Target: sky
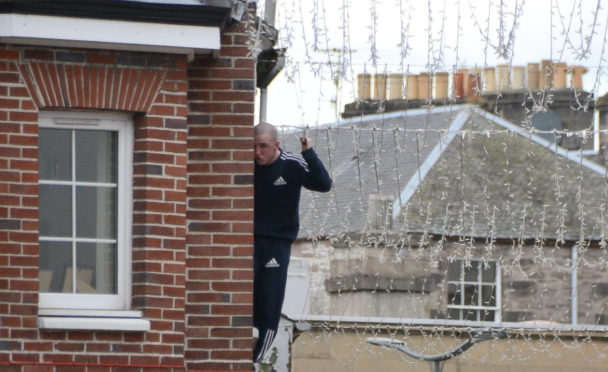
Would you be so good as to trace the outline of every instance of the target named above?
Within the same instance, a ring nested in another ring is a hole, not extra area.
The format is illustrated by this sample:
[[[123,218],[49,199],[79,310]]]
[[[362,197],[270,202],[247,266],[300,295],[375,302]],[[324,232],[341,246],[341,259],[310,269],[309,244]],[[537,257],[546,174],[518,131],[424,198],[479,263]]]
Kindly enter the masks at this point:
[[[435,71],[451,71],[463,67],[494,67],[499,64],[523,66],[530,62],[540,63],[543,59],[566,62],[570,65],[584,65],[590,70],[583,77],[583,88],[600,96],[608,91],[606,70],[608,50],[603,50],[608,12],[601,0],[312,0],[278,0],[275,26],[279,31],[279,42],[277,46],[287,50],[287,62],[285,67],[269,86],[267,121],[275,124],[301,127],[336,122],[336,96],[340,112],[346,103],[354,102],[356,92],[356,75],[363,72],[393,73]],[[331,77],[337,71],[343,71],[337,90]],[[264,12],[264,0],[257,0],[260,13]]]

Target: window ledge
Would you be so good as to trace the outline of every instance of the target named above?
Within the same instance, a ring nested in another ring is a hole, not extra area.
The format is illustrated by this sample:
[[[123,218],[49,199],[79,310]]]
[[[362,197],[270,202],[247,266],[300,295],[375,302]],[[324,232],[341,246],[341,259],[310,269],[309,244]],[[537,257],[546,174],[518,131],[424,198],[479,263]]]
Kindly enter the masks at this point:
[[[42,329],[75,330],[95,330],[118,331],[150,331],[150,321],[142,317],[141,311],[116,311],[94,310],[82,310],[40,309],[38,320],[38,327]]]

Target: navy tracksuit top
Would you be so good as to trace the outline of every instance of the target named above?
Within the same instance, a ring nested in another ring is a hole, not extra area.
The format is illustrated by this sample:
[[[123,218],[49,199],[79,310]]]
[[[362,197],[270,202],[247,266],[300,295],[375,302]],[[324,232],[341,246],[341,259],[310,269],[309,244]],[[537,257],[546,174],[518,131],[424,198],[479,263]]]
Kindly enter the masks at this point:
[[[254,182],[255,198],[254,234],[258,236],[294,241],[299,231],[299,212],[300,192],[302,186],[313,191],[327,192],[331,189],[332,181],[327,171],[313,149],[311,148],[299,155],[284,151],[280,148],[280,155],[275,162],[266,166],[255,164]]]

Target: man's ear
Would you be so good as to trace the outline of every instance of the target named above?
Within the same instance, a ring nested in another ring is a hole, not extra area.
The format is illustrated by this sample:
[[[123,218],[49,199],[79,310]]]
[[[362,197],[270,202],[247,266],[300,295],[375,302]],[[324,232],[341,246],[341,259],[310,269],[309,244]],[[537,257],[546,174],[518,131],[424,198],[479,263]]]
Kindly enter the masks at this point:
[[[275,143],[275,145],[277,149],[280,148],[280,141],[277,140]]]

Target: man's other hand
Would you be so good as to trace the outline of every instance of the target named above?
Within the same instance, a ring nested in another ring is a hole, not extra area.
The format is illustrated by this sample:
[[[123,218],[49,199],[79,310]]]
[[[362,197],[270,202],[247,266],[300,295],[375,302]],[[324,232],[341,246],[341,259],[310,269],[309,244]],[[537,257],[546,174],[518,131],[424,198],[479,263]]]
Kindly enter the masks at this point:
[[[312,142],[310,138],[305,136],[303,137],[300,138],[300,139],[302,146],[302,152],[312,148]]]

